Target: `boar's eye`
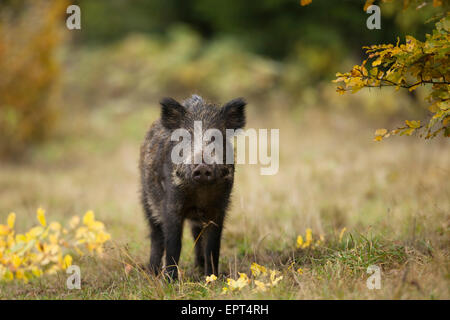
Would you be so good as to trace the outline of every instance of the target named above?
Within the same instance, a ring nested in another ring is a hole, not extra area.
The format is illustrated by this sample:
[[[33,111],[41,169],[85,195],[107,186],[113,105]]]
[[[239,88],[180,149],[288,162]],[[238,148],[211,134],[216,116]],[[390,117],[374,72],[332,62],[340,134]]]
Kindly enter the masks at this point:
[[[237,98],[232,100],[225,104],[222,108],[222,115],[225,120],[226,128],[229,129],[239,129],[245,127],[245,107],[246,103],[243,98]]]
[[[160,101],[161,107],[162,105],[161,112],[161,120],[164,127],[171,130],[180,128],[181,121],[184,117],[186,113],[186,109],[177,101],[171,98],[164,98]]]

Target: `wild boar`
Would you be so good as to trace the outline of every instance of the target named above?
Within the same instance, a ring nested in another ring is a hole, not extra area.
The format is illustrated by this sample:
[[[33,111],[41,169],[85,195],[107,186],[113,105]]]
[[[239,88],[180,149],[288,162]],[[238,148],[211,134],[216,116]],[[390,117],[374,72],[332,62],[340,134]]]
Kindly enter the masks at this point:
[[[233,99],[221,107],[207,102],[199,96],[194,95],[181,103],[171,98],[161,99],[161,117],[153,123],[146,135],[140,151],[141,202],[150,227],[151,250],[149,269],[157,275],[162,269],[161,262],[165,252],[165,272],[172,279],[176,279],[178,275],[177,269],[182,243],[182,234],[184,221],[189,220],[195,244],[196,265],[202,269],[205,275],[218,274],[219,256],[222,231],[234,180],[234,162],[226,163],[226,152],[217,152],[213,161],[206,162],[203,151],[192,148],[184,156],[182,163],[173,163],[173,149],[179,141],[174,141],[172,134],[179,128],[193,135],[199,132],[196,124],[201,123],[201,134],[210,129],[217,129],[225,138],[227,129],[237,130],[245,127],[245,101],[241,98]],[[200,141],[203,148],[209,143],[215,143],[224,150],[230,145],[228,139],[217,140],[213,137],[208,141]],[[194,158],[201,159],[197,163]]]

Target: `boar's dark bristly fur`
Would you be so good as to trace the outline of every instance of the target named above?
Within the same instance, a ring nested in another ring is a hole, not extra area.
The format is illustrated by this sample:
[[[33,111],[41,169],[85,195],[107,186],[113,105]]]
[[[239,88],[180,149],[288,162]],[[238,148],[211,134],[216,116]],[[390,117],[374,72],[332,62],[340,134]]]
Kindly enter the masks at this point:
[[[165,271],[171,279],[177,279],[177,267],[180,255],[183,224],[186,219],[190,221],[192,233],[195,243],[196,263],[206,275],[218,274],[218,268],[221,236],[226,213],[229,203],[234,177],[234,164],[225,164],[226,136],[226,129],[239,129],[245,126],[245,101],[240,98],[232,100],[221,107],[205,102],[200,96],[194,95],[181,103],[171,98],[164,98],[161,102],[161,118],[153,123],[146,135],[140,151],[140,168],[142,192],[141,199],[144,211],[150,226],[151,236],[150,270],[156,274],[161,272],[163,256],[165,252]],[[202,121],[202,131],[212,128],[220,130],[223,136],[223,164],[190,163],[176,164],[171,161],[171,150],[178,141],[170,141],[173,130],[180,128],[186,129],[193,137],[194,129],[194,121]]]

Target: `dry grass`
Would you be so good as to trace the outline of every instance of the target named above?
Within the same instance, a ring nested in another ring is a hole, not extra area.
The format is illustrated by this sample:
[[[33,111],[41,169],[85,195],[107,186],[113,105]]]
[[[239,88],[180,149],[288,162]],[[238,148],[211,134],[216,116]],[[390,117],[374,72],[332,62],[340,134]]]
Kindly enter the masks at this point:
[[[222,246],[221,267],[223,275],[208,287],[193,268],[193,242],[189,232],[185,232],[180,267],[183,275],[180,281],[170,284],[141,272],[139,267],[147,262],[149,251],[148,231],[138,200],[138,146],[148,125],[159,114],[156,106],[131,110],[121,108],[101,108],[71,115],[71,126],[64,128],[65,134],[34,153],[25,164],[2,164],[0,171],[0,221],[13,209],[17,214],[18,229],[30,227],[33,223],[35,209],[39,206],[46,208],[49,220],[63,220],[92,208],[99,220],[104,221],[114,240],[108,247],[102,259],[85,257],[74,261],[82,269],[82,290],[66,290],[66,274],[40,279],[27,284],[13,283],[0,285],[0,298],[179,299],[251,298],[288,299],[449,299],[450,146],[448,141],[438,139],[425,142],[416,138],[397,138],[378,143],[371,141],[375,126],[345,112],[324,113],[313,109],[289,114],[285,111],[271,112],[270,117],[259,115],[255,107],[250,110],[248,128],[280,128],[280,167],[277,176],[260,176],[258,166],[238,166],[232,208],[229,213]],[[220,295],[226,277],[235,277],[238,271],[249,273],[251,261],[282,271],[284,278],[278,286],[264,293],[256,293],[246,289],[233,295]],[[314,235],[324,234],[326,243],[315,249],[297,250],[295,244],[297,235],[304,234],[306,228],[312,228]],[[371,264],[382,266],[382,289],[367,290],[365,269]],[[345,226],[348,231],[342,242],[338,240],[339,231]],[[131,272],[125,272],[125,262],[132,266]],[[300,267],[305,271],[301,276],[294,271]]]

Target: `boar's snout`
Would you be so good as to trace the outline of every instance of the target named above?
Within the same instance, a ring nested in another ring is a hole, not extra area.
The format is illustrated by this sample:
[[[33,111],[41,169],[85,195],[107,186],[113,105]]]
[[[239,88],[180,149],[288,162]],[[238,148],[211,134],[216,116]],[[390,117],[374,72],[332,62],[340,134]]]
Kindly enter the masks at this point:
[[[202,164],[197,165],[194,169],[192,174],[193,176],[194,181],[201,183],[207,182],[211,182],[214,180],[214,176],[213,172],[212,167],[202,163]]]

